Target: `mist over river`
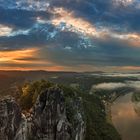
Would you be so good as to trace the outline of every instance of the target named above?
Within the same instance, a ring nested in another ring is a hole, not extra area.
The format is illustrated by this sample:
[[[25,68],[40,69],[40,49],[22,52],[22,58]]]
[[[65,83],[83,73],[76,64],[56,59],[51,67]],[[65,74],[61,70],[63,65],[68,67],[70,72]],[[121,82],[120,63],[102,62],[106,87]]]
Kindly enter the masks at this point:
[[[130,94],[127,94],[117,99],[114,103],[111,108],[112,116],[112,120],[114,125],[120,134],[122,138],[122,140],[140,140],[140,118],[135,111],[134,108],[133,104],[131,100],[133,93],[128,93]]]

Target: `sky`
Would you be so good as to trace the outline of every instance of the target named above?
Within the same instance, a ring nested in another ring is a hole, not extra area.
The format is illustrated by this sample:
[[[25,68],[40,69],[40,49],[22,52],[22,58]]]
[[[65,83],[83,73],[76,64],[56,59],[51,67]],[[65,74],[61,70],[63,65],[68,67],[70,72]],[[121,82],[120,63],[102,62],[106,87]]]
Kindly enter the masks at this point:
[[[0,70],[38,70],[61,71],[107,71],[111,72],[116,71],[140,71],[140,0],[0,0]]]

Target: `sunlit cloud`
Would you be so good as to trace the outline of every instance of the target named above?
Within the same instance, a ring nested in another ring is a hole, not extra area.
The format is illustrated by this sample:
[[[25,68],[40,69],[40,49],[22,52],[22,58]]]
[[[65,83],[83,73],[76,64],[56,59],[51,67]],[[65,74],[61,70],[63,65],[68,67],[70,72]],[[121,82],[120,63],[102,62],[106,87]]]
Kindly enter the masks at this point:
[[[140,71],[140,66],[123,66],[119,69],[126,70],[131,70]]]
[[[111,28],[103,27],[99,28],[99,29],[95,26],[89,22],[81,18],[77,18],[72,11],[65,10],[64,8],[54,8],[53,14],[55,14],[54,18],[50,21],[53,25],[58,26],[62,25],[61,24],[61,23],[65,23],[70,29],[71,27],[71,31],[76,32],[78,32],[77,31],[82,33],[94,37],[92,38],[97,38],[102,40],[106,40],[112,38],[117,39],[121,41],[126,41],[126,44],[129,44],[135,47],[140,47],[140,35],[137,33],[121,33],[112,31]],[[38,22],[45,23],[45,20],[44,20],[39,17],[37,19]],[[130,3],[133,1],[122,1],[125,2]],[[48,22],[47,20],[46,22]],[[109,37],[111,38],[108,38]]]
[[[38,49],[34,48],[31,49],[22,50],[8,51],[0,51],[0,64],[9,63],[22,63],[27,62],[25,63],[30,63],[30,61],[26,60],[23,59],[31,57],[32,59],[32,57],[37,55]]]
[[[39,49],[37,48],[29,48],[31,49],[22,50],[6,51],[0,51],[0,70],[39,70],[41,69],[53,71],[59,71],[64,69],[64,66],[60,66],[40,57],[39,54]]]
[[[21,30],[13,31],[6,35],[9,37],[21,35],[28,35],[30,31],[30,29],[25,29],[27,30]]]
[[[122,40],[129,42],[127,43],[135,47],[140,47],[140,34],[134,33],[129,33],[127,34],[112,34],[112,37]]]
[[[12,28],[5,25],[0,24],[0,38],[2,36],[6,36],[10,34],[12,32]]]
[[[0,37],[5,36],[9,37],[21,35],[28,35],[28,34],[30,31],[30,29],[22,30],[21,29],[17,30],[12,30],[14,29],[10,27],[5,25],[0,24]]]
[[[136,7],[139,7],[139,0],[116,0],[98,1],[94,0],[94,3],[89,0],[75,0],[74,4],[72,0],[53,0],[46,2],[46,0],[37,1],[33,0],[23,1],[12,1],[8,2],[3,0],[0,7],[2,7],[0,17],[0,69],[8,68],[23,69],[45,69],[54,70],[77,71],[112,71],[139,71],[140,47],[139,17],[140,13]],[[42,50],[43,54],[38,53]],[[12,50],[14,51],[7,51]]]
[[[39,67],[35,66],[31,66],[33,65],[27,66],[16,65],[11,67],[9,66],[1,67],[0,70],[22,70],[26,71],[31,70],[41,70],[54,71],[64,71],[65,67],[61,66],[37,66]]]
[[[84,20],[81,18],[75,17],[73,12],[66,10],[63,8],[54,8],[53,14],[55,14],[55,17],[52,19],[51,23],[56,26],[58,26],[62,23],[66,23],[66,25],[74,27],[77,31],[91,35],[96,35],[96,30],[94,26],[95,25],[90,24],[88,21]]]

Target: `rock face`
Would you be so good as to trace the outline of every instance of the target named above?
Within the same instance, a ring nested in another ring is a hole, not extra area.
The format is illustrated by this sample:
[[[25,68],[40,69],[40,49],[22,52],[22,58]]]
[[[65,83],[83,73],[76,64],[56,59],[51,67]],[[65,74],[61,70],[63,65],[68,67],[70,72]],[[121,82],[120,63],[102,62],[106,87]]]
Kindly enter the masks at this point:
[[[84,138],[85,125],[83,120],[83,116],[81,112],[81,104],[80,99],[78,99],[74,101],[70,100],[68,108],[66,105],[65,98],[64,98],[62,90],[58,88],[50,88],[45,90],[45,91],[41,93],[36,102],[36,103],[32,109],[31,113],[25,116],[26,115],[21,114],[20,108],[13,99],[4,99],[0,101],[0,139],[5,140],[83,140]],[[70,112],[69,108],[73,111],[72,118],[68,116]]]
[[[8,98],[1,100],[0,101],[0,140],[14,140],[14,138],[20,125],[21,119],[21,112],[19,107],[13,99],[8,97]]]
[[[62,91],[58,89],[52,89],[50,88],[42,93],[37,100],[37,101],[33,109],[33,131],[32,129],[33,134],[32,136],[36,135],[34,139],[39,140],[37,139],[50,140],[70,140],[70,134],[69,129],[70,131],[70,126],[67,120],[66,116],[66,112],[64,98],[62,95]]]

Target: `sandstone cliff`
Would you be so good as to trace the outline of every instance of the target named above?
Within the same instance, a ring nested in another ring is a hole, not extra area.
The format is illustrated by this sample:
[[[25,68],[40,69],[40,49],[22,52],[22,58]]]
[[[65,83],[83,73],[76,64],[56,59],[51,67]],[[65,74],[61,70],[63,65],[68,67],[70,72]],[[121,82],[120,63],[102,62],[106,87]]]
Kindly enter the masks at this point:
[[[85,125],[82,112],[81,101],[79,98],[71,100],[67,103],[62,91],[60,88],[54,87],[56,88],[49,88],[44,91],[39,95],[35,104],[33,107],[31,112],[27,114],[26,115],[22,113],[20,108],[13,98],[10,97],[0,100],[0,140],[82,140],[84,139],[85,129]],[[71,113],[71,110],[73,114],[69,114]]]

